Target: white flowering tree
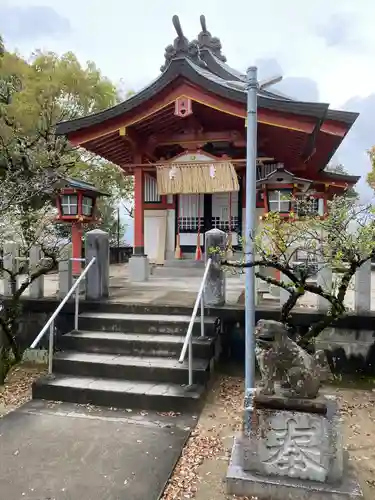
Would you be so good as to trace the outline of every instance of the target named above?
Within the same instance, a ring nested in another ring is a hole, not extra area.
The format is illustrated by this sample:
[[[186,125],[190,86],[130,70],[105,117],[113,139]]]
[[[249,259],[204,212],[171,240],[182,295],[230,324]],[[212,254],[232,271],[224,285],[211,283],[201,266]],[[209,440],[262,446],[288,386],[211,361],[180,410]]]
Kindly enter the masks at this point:
[[[278,213],[271,212],[264,216],[252,238],[254,250],[254,258],[250,264],[246,262],[243,254],[238,261],[223,260],[223,264],[230,268],[243,271],[247,267],[256,267],[255,276],[269,284],[283,289],[289,293],[288,298],[283,305],[280,312],[280,319],[288,328],[292,329],[291,312],[298,302],[307,292],[323,298],[328,302],[328,309],[323,318],[310,326],[306,334],[299,341],[302,346],[307,347],[320,332],[346,313],[347,309],[344,300],[353,278],[358,269],[375,254],[375,211],[371,205],[361,206],[354,203],[351,198],[338,196],[328,203],[327,212],[323,218],[315,214],[313,201],[299,202],[298,214],[291,212],[287,220]],[[316,280],[317,271],[323,274],[326,268],[333,272],[333,280],[325,284],[318,284]]]
[[[31,246],[37,244],[41,246],[45,256],[35,268],[26,270],[26,266],[20,266],[16,276],[13,269],[4,269],[3,273],[11,277],[11,297],[2,303],[0,314],[0,384],[11,364],[19,361],[22,355],[17,344],[18,319],[22,302],[20,298],[34,280],[56,267],[59,246],[48,221],[51,214],[51,199],[61,177],[75,177],[90,181],[112,195],[114,185],[119,191],[118,198],[132,198],[131,180],[125,179],[115,167],[107,162],[97,160],[78,148],[74,148],[66,139],[55,134],[55,126],[58,122],[77,118],[106,109],[119,102],[118,92],[112,82],[103,76],[92,61],[83,67],[73,53],[67,53],[59,56],[51,52],[44,53],[37,51],[27,60],[7,50],[0,37],[0,248],[7,242],[17,242],[20,247],[20,264],[26,259]],[[100,205],[106,204],[107,212],[113,219],[111,199],[100,200]]]
[[[58,259],[64,246],[56,236],[54,225],[55,214],[48,203],[44,207],[30,211],[26,221],[23,213],[18,210],[16,206],[2,212],[0,228],[0,244],[2,248],[3,264],[1,274],[3,283],[2,287],[5,293],[5,285],[8,289],[6,296],[0,294],[0,385],[4,382],[6,375],[13,365],[17,364],[22,360],[23,352],[21,345],[18,341],[19,323],[22,313],[22,303],[21,299],[32,283],[39,278],[57,269]],[[38,246],[42,252],[39,260],[31,262],[29,258],[32,246]],[[15,248],[17,251],[16,265],[7,266],[8,261],[13,262]],[[12,259],[8,259],[7,252],[12,252]],[[0,198],[2,192],[0,187]]]
[[[6,248],[8,243],[16,243],[19,247],[19,265],[10,269],[3,265],[2,276],[8,279],[10,291],[9,297],[0,296],[0,385],[4,380],[11,366],[22,359],[22,353],[17,341],[18,323],[21,312],[21,297],[31,284],[39,277],[57,267],[58,246],[51,230],[51,199],[57,186],[57,181],[71,163],[66,142],[54,136],[48,105],[48,96],[37,92],[38,80],[34,79],[34,86],[29,79],[31,70],[27,63],[14,54],[10,54],[2,50],[0,54],[0,249]],[[39,245],[43,252],[43,258],[33,268],[27,264],[30,248],[34,245]]]

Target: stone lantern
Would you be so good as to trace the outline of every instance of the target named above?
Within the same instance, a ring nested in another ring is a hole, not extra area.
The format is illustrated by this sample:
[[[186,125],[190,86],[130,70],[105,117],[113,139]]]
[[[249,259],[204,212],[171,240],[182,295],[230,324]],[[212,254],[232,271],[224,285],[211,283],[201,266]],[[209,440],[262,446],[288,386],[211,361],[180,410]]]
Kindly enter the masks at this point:
[[[307,192],[311,184],[311,180],[300,178],[296,176],[292,173],[286,170],[281,166],[278,167],[262,178],[257,180],[257,195],[259,199],[263,200],[263,205],[266,211],[276,212],[285,217],[288,217],[292,209],[292,197],[296,197]]]
[[[58,195],[56,199],[56,203],[58,212],[57,220],[58,222],[71,224],[72,257],[73,259],[72,267],[73,275],[79,275],[81,271],[82,247],[83,225],[94,222],[96,218],[96,202],[99,196],[108,196],[108,194],[102,192],[89,183],[74,179],[64,179]]]

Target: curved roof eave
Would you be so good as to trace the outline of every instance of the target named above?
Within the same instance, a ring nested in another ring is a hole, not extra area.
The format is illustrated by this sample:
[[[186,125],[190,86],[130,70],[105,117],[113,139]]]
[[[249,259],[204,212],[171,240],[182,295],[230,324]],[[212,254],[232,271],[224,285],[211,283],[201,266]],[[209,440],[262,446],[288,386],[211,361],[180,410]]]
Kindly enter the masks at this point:
[[[338,110],[331,109],[330,111],[329,109],[326,118],[331,120],[336,121],[342,122],[352,126],[359,116],[359,113],[346,111]]]
[[[246,82],[246,75],[229,66],[228,64],[222,61],[213,54],[209,49],[206,48],[201,51],[202,57],[210,71],[216,75],[226,80],[241,81]],[[337,110],[328,110],[326,118],[329,119],[345,123],[352,126],[360,114],[359,113]],[[260,91],[263,96],[281,100],[299,102],[292,97],[284,95],[280,92],[267,89]]]
[[[174,80],[180,76],[215,94],[245,105],[247,98],[246,91],[234,88],[224,79],[197,65],[187,58],[181,57],[173,60],[162,74],[146,87],[123,102],[111,108],[88,116],[57,124],[56,135],[64,135],[84,129],[118,117],[132,110],[146,101],[162,90]],[[283,113],[288,113],[320,119],[327,114],[329,104],[323,103],[301,102],[282,98],[276,99],[260,94],[258,98],[259,107]],[[347,119],[346,112],[341,112],[328,111],[328,117],[331,113],[332,118],[347,123],[352,123],[353,119]],[[357,117],[356,113],[348,113]]]
[[[257,183],[261,183],[268,180],[276,174],[280,173],[282,174],[283,173],[288,175],[294,179],[304,182],[309,182],[309,183],[313,182],[313,180],[299,177],[288,170],[282,167],[281,168],[277,168],[269,173],[264,177],[261,179],[257,180]]]
[[[342,174],[340,173],[322,170],[321,173],[324,174],[323,179],[330,180],[334,180],[346,182],[350,183],[355,184],[358,182],[361,177],[359,176],[348,174]]]
[[[236,70],[215,56],[208,48],[203,48],[200,52],[201,57],[206,64],[209,71],[226,80],[234,80],[246,82],[246,75],[237,70]]]

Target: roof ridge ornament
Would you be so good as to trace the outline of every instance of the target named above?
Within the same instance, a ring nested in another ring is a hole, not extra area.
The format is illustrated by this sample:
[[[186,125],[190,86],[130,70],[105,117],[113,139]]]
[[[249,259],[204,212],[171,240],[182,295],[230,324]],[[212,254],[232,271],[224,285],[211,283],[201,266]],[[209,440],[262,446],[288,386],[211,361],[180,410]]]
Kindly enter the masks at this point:
[[[182,57],[188,58],[197,64],[204,67],[205,65],[204,61],[200,57],[200,51],[198,41],[194,39],[191,43],[184,35],[179,18],[176,14],[172,18],[172,22],[178,36],[174,39],[173,45],[169,45],[166,47],[164,56],[165,58],[165,63],[161,66],[160,70],[163,72],[169,65],[172,60],[177,58]]]
[[[198,45],[200,50],[207,49],[211,51],[217,58],[223,62],[227,61],[226,57],[222,54],[221,49],[222,51],[222,45],[220,39],[217,37],[213,37],[207,28],[206,20],[205,15],[200,15],[200,21],[202,30],[198,35],[198,41],[197,39]]]

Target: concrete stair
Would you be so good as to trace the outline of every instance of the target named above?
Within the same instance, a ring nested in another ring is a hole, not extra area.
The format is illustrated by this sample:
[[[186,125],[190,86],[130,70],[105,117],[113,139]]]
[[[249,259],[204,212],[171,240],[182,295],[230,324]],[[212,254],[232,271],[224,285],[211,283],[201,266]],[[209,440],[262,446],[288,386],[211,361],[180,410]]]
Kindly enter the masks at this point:
[[[80,315],[79,322],[80,330],[71,332],[61,337],[58,343],[59,351],[55,353],[53,361],[53,376],[40,379],[33,386],[33,398],[120,408],[136,408],[161,411],[174,411],[195,410],[199,405],[211,376],[218,347],[218,337],[216,333],[214,318],[205,317],[205,337],[200,337],[200,317],[196,322],[193,329],[193,386],[188,387],[188,358],[181,364],[177,362],[182,348],[190,317],[182,315],[112,313],[100,312],[87,312]]]
[[[195,268],[200,269],[204,269],[205,267],[204,257],[203,256],[201,261],[197,261],[193,258],[177,259],[169,259],[165,260],[163,267],[168,268],[176,268],[193,269]]]
[[[119,332],[72,331],[72,332],[64,336],[63,341],[64,349],[71,351],[77,351],[81,352],[111,354],[115,351],[118,355],[147,356],[151,354],[160,357],[174,357],[176,360],[180,354],[184,340],[184,336],[163,334],[139,334]],[[194,356],[198,358],[210,358],[214,353],[213,337],[193,337]]]
[[[165,261],[164,265],[158,265],[153,268],[152,273],[156,277],[162,278],[165,277],[171,278],[186,277],[196,277],[202,278],[204,273],[205,267],[204,261],[196,261],[192,259],[183,259],[181,260],[170,260]]]

